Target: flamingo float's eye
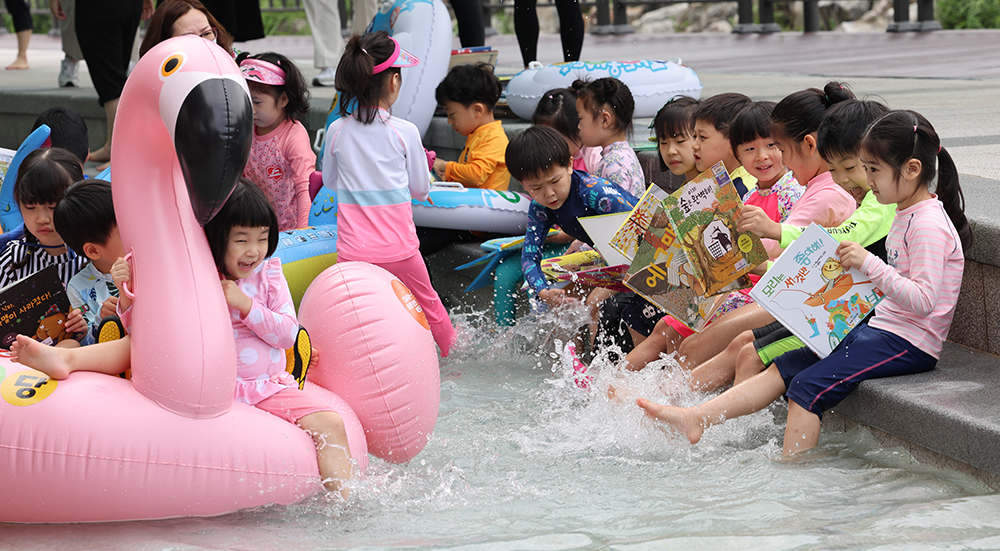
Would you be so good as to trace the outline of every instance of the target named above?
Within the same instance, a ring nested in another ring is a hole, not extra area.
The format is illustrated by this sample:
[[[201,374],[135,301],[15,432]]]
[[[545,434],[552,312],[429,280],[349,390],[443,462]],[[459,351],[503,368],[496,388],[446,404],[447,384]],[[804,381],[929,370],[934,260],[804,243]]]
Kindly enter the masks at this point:
[[[175,53],[166,59],[162,64],[160,72],[162,77],[168,77],[178,71],[180,67],[184,64],[185,58],[184,54],[180,53]]]

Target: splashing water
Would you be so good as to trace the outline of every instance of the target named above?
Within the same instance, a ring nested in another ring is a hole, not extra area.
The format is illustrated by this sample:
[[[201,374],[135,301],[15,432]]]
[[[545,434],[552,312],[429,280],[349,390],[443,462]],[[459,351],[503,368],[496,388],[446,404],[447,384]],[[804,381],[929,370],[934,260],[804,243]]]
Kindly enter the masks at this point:
[[[442,362],[442,398],[439,421],[426,449],[407,465],[392,465],[373,458],[366,478],[348,483],[353,497],[346,502],[323,494],[293,506],[260,508],[215,518],[90,525],[46,526],[0,525],[0,549],[46,548],[75,549],[325,549],[334,548],[597,549],[705,548],[742,549],[1000,547],[1000,497],[965,475],[921,466],[902,450],[880,448],[866,431],[822,434],[819,449],[793,462],[779,462],[786,407],[780,400],[766,410],[708,429],[697,446],[644,416],[633,400],[640,396],[661,403],[691,407],[713,396],[688,390],[688,375],[668,356],[635,373],[616,370],[613,350],[599,353],[590,365],[591,389],[579,389],[571,364],[562,361],[555,340],[568,341],[588,317],[581,306],[525,319],[507,331],[492,331],[489,318],[472,312],[454,317],[460,332],[451,356]],[[615,388],[615,398],[608,398],[609,385]]]

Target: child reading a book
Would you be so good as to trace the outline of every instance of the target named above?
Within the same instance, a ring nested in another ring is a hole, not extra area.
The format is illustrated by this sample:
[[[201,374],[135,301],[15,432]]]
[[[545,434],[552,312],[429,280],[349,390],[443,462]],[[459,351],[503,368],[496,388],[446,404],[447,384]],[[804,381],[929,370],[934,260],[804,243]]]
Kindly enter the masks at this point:
[[[798,182],[807,182],[805,191],[795,208],[805,203],[810,207],[802,211],[806,218],[825,227],[837,227],[852,214],[856,206],[853,198],[832,180],[826,163],[818,153],[816,135],[822,119],[829,108],[836,104],[853,98],[853,93],[838,82],[830,82],[821,90],[813,88],[793,93],[780,101],[773,109],[771,115],[771,138],[782,152],[783,162],[793,173]],[[663,320],[659,322],[648,338],[627,355],[629,369],[642,369],[646,364],[659,358],[660,353],[678,352],[678,362],[687,369],[692,369],[721,352],[741,333],[776,321],[765,310],[749,305],[745,305],[723,315],[699,333],[687,337]],[[717,155],[733,149],[727,139],[724,146],[718,143],[718,138],[700,118],[707,105],[715,109],[713,98],[703,101],[696,115],[696,132],[702,132],[695,146],[699,169],[708,157],[699,156],[713,153]]]
[[[577,89],[569,88],[560,88],[547,91],[539,101],[532,116],[532,124],[546,126],[555,130],[564,137],[573,159],[572,170],[580,170],[592,174],[598,167],[600,160],[600,148],[583,146],[579,133],[579,116],[576,110]],[[524,280],[519,256],[511,255],[500,260],[494,272],[493,286],[494,290],[494,300],[493,305],[496,324],[502,327],[515,325],[516,297],[519,289]],[[546,238],[542,253],[544,259],[564,254],[574,239],[564,232],[559,232]]]
[[[779,223],[787,220],[796,210],[794,209],[805,190],[795,179],[793,173],[786,168],[782,160],[782,154],[775,144],[771,136],[771,115],[775,102],[762,101],[752,103],[741,110],[731,125],[729,132],[730,143],[736,157],[747,172],[757,180],[756,188],[750,191],[744,199],[744,205],[758,208],[770,220]],[[782,249],[776,240],[766,238],[762,240],[770,258],[776,258]]]
[[[313,437],[316,443],[320,474],[328,491],[346,493],[341,483],[351,476],[351,463],[347,438],[342,419],[325,404],[300,391],[297,382],[286,370],[286,350],[294,344],[298,327],[291,296],[283,275],[279,259],[271,257],[278,244],[277,217],[262,191],[246,179],[241,179],[222,209],[205,227],[206,237],[222,279],[221,288],[230,313],[238,353],[235,392],[235,401],[252,405],[299,426]],[[129,367],[131,336],[66,352],[43,346],[20,334],[11,348],[11,359],[36,369],[55,379],[64,379],[75,371],[94,371],[115,375]],[[112,270],[116,286],[132,280],[129,263],[119,257]],[[142,288],[134,288],[137,300],[141,300]],[[127,313],[122,320],[128,325]]]
[[[730,125],[740,111],[753,102],[750,98],[740,93],[722,93],[700,101],[694,113],[694,136],[693,147],[696,169],[698,174],[706,171],[720,161],[724,163],[732,181],[742,199],[756,186],[756,181],[742,166],[736,158],[729,139]]]
[[[885,241],[895,213],[895,205],[879,203],[876,197],[871,193],[860,157],[861,141],[869,125],[890,111],[884,104],[869,100],[846,100],[830,108],[823,118],[817,133],[817,145],[820,155],[827,161],[831,175],[842,188],[851,193],[859,207],[842,225],[826,229],[837,241],[857,241],[873,254],[886,262]],[[742,332],[720,353],[695,368],[691,375],[691,387],[698,390],[711,391],[731,382],[737,384],[762,371],[780,354],[805,345],[778,321],[765,326]],[[763,216],[750,216],[741,218],[739,227],[740,231],[751,231],[761,236],[778,240],[783,249],[788,246],[806,229],[786,222],[778,224]]]
[[[504,158],[508,140],[500,121],[494,118],[493,110],[502,92],[501,84],[493,72],[493,66],[480,62],[474,65],[464,64],[453,67],[435,90],[436,100],[443,108],[453,129],[467,139],[458,161],[435,160],[433,167],[436,174],[441,180],[459,182],[465,187],[504,190],[509,188],[510,176]]]
[[[601,161],[595,174],[617,185],[623,190],[636,197],[640,197],[647,187],[641,166],[635,153],[626,141],[631,133],[634,108],[634,99],[627,85],[615,78],[607,77],[584,83],[576,81],[573,86],[580,89],[576,107],[580,117],[579,130],[584,146],[602,148]]]
[[[973,233],[964,213],[964,202],[955,165],[932,126],[923,116],[911,111],[894,111],[874,122],[861,143],[861,158],[868,174],[867,182],[880,204],[896,204],[896,213],[886,243],[890,266],[856,242],[841,241],[836,253],[845,268],[856,268],[870,278],[885,294],[872,319],[855,327],[826,358],[821,360],[806,348],[779,355],[772,366],[706,403],[690,408],[662,406],[641,398],[636,402],[649,416],[670,426],[697,444],[706,428],[732,418],[761,410],[784,393],[789,405],[783,448],[785,458],[818,445],[822,413],[840,403],[863,380],[917,373],[934,369],[949,331],[961,287],[964,265],[964,253],[973,243]],[[936,180],[936,195],[929,190]]]
[[[544,126],[532,126],[512,140],[506,151],[506,160],[515,178],[521,182],[532,199],[529,209],[529,219],[521,258],[522,268],[531,291],[542,302],[553,307],[578,300],[568,295],[565,290],[551,287],[541,270],[542,245],[550,227],[557,224],[564,232],[590,245],[594,243],[577,220],[581,217],[631,211],[637,199],[608,181],[571,168],[572,159],[564,137],[554,130]]]
[[[83,179],[81,163],[75,155],[61,148],[44,148],[35,151],[26,156],[19,169],[13,192],[24,221],[24,234],[21,238],[8,242],[0,255],[0,288],[5,287],[46,267],[55,265],[64,286],[81,269],[86,259],[69,250],[54,225],[52,215],[54,208],[67,188],[75,182]],[[67,330],[83,332],[83,317],[74,317],[73,325],[67,324]]]
[[[693,179],[700,173],[695,165],[694,146],[694,113],[698,105],[698,101],[685,95],[670,100],[658,111],[652,123],[658,144],[659,157],[661,170],[669,170],[672,174],[684,177],[685,183]]]
[[[89,259],[89,263],[72,277],[66,289],[71,306],[80,310],[86,325],[85,336],[80,344],[88,345],[97,341],[97,334],[102,318],[116,314],[119,292],[111,274],[111,269],[117,259],[125,255],[117,226],[110,183],[102,180],[88,179],[74,184],[68,188],[54,210],[54,224],[65,237],[66,246],[80,257]]]
[[[316,156],[311,147],[308,132],[301,122],[309,110],[309,93],[303,76],[291,60],[281,54],[267,52],[250,56],[240,54],[238,62],[249,87],[254,111],[254,137],[249,158],[243,174],[262,189],[277,213],[280,232],[308,226],[311,201],[309,195],[309,178],[316,166]]]
[[[431,283],[419,247],[410,198],[427,199],[430,187],[430,176],[419,132],[414,124],[390,115],[389,110],[398,97],[402,83],[400,68],[414,66],[420,61],[404,49],[383,30],[349,39],[336,74],[337,88],[340,93],[341,118],[331,124],[327,132],[327,148],[322,171],[324,185],[338,192],[338,254],[341,261],[357,260],[376,264],[397,276],[416,297],[428,319],[433,336],[443,355],[448,356],[454,336],[454,329],[447,312]]]

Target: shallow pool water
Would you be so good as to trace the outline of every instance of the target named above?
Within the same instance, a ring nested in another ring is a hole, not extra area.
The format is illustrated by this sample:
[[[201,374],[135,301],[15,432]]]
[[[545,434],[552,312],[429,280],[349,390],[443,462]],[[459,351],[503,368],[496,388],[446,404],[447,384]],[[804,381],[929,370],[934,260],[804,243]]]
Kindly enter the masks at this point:
[[[875,549],[1000,549],[1000,497],[968,476],[918,465],[902,450],[880,448],[864,430],[823,435],[819,449],[794,462],[778,462],[786,409],[782,404],[708,430],[695,446],[646,419],[631,400],[612,401],[602,392],[577,389],[554,353],[554,340],[577,316],[525,321],[506,333],[487,332],[475,315],[460,316],[460,343],[453,356],[442,362],[442,401],[437,427],[427,448],[406,466],[373,460],[366,478],[353,483],[353,497],[346,505],[318,496],[296,506],[263,508],[209,519],[57,526],[0,525],[0,549],[215,549],[434,548],[566,550],[577,549]],[[637,375],[617,376],[606,357],[595,360],[596,390],[611,382],[622,392],[686,406],[704,401],[708,395],[687,391],[684,374],[672,369],[669,358]]]

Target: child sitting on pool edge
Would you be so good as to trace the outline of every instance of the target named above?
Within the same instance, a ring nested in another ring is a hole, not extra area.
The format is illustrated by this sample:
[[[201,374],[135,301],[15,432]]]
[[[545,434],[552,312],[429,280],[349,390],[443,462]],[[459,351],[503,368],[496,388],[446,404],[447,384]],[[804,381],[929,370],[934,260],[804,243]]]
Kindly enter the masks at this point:
[[[569,235],[592,246],[593,242],[578,221],[580,217],[631,211],[638,199],[609,181],[571,169],[572,160],[565,138],[553,129],[543,126],[532,126],[514,138],[507,147],[505,159],[514,177],[521,182],[532,201],[529,207],[529,219],[521,256],[522,268],[529,286],[536,298],[552,307],[577,301],[563,290],[551,287],[541,270],[542,246],[551,226],[557,225]]]
[[[474,65],[466,64],[453,67],[438,86],[435,93],[436,101],[442,106],[453,129],[466,138],[466,144],[457,161],[448,162],[438,159],[434,161],[434,171],[441,180],[459,182],[465,187],[504,190],[508,189],[511,175],[505,162],[504,153],[509,142],[500,121],[494,119],[493,110],[502,93],[502,88],[490,65],[481,62]]]
[[[110,183],[103,180],[91,179],[75,183],[67,190],[55,208],[53,217],[56,228],[63,234],[67,247],[81,257],[89,259],[89,263],[74,275],[67,286],[67,293],[72,307],[81,311],[86,325],[86,334],[80,344],[87,345],[97,341],[97,332],[102,319],[116,313],[120,293],[111,273],[115,261],[125,255],[118,229],[112,199],[112,191]]]

